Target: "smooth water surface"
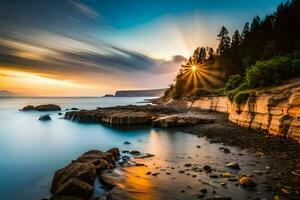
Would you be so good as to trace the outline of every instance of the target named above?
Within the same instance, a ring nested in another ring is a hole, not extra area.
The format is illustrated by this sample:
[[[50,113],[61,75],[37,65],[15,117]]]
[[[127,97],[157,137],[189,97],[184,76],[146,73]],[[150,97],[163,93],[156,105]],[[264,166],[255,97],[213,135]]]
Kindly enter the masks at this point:
[[[75,107],[82,109],[92,109],[99,107],[134,104],[141,102],[146,98],[124,98],[109,97],[105,98],[0,98],[0,200],[15,200],[20,199],[33,200],[48,196],[52,176],[55,171],[64,166],[70,161],[86,151],[93,149],[106,150],[112,147],[122,147],[124,140],[139,138],[148,138],[150,130],[147,130],[121,131],[97,124],[80,124],[61,119],[57,112],[19,111],[19,109],[27,105],[36,105],[49,103],[53,103],[58,105],[65,109]],[[51,114],[52,121],[42,122],[38,120],[39,116],[47,113]]]

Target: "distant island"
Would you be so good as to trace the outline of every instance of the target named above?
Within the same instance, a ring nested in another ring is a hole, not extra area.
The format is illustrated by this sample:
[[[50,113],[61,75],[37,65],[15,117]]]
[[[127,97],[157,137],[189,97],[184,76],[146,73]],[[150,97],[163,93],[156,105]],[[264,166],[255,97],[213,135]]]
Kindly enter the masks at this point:
[[[166,89],[152,89],[148,90],[122,90],[116,91],[115,95],[107,94],[103,96],[105,97],[158,97],[163,96]]]

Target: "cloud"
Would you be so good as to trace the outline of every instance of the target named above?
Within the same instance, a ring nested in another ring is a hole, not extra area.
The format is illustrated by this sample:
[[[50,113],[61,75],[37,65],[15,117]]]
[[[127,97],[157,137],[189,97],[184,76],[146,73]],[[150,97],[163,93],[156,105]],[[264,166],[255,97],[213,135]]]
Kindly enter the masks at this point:
[[[68,38],[63,39],[62,35],[52,38],[43,38],[42,41],[50,41],[50,43],[42,43],[24,38],[8,36],[2,34],[0,37],[0,66],[6,66],[6,68],[10,68],[38,73],[52,78],[63,79],[75,79],[77,80],[97,78],[110,78],[123,76],[124,77],[129,77],[135,74],[146,74],[149,76],[155,76],[177,72],[178,68],[186,59],[180,55],[176,55],[169,60],[161,59],[156,59],[139,52],[125,49],[104,43],[100,41],[80,39]],[[78,44],[86,44],[73,48],[65,48],[65,44],[59,44],[58,41],[67,41],[74,42],[75,39]],[[55,38],[59,38],[54,45],[49,44],[55,42]]]
[[[79,1],[71,0],[69,1],[83,14],[90,18],[95,19],[99,17],[99,14],[95,11],[97,10],[95,10],[89,6]]]

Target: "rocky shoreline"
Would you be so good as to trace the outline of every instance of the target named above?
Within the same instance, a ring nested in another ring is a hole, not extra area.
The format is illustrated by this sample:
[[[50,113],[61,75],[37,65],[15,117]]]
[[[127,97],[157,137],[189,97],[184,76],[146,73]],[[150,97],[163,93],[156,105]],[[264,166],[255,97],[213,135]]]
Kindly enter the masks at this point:
[[[183,108],[178,108],[171,106],[158,106],[146,105],[144,106],[121,106],[106,108],[99,108],[95,110],[88,110],[75,111],[67,112],[64,118],[70,120],[78,122],[93,123],[103,123],[115,126],[142,125],[149,125],[154,127],[169,128],[189,126],[200,124],[204,124],[213,123],[214,119],[206,118],[200,116],[186,113],[190,110]]]
[[[256,187],[256,185],[267,184],[261,190],[270,191],[273,195],[274,199],[298,199],[300,196],[300,159],[300,145],[292,140],[274,136],[270,136],[258,131],[243,128],[228,122],[227,114],[204,111],[197,109],[189,109],[186,107],[159,105],[155,106],[148,105],[144,106],[121,106],[109,108],[99,108],[90,111],[84,110],[74,111],[70,111],[65,114],[65,119],[84,123],[103,123],[115,126],[128,126],[145,125],[157,127],[168,128],[174,131],[180,131],[196,135],[200,138],[205,137],[209,139],[211,143],[221,143],[230,147],[232,146],[248,150],[250,154],[262,159],[266,158],[281,162],[283,160],[285,161],[283,169],[280,164],[271,167],[267,166],[265,170],[258,170],[254,168],[253,172],[249,174],[225,171],[217,166],[213,166],[210,164],[184,163],[181,169],[177,173],[167,171],[171,169],[175,171],[175,168],[169,166],[163,169],[159,167],[160,171],[157,172],[157,167],[149,171],[149,165],[153,155],[149,154],[139,157],[144,160],[135,161],[135,158],[131,158],[126,154],[133,155],[140,155],[140,152],[136,152],[122,151],[122,156],[117,169],[126,170],[132,166],[145,169],[142,175],[154,177],[161,176],[162,171],[166,171],[166,176],[173,175],[174,180],[183,175],[187,176],[198,177],[195,173],[204,175],[213,180],[223,180],[219,183],[222,189],[231,188],[231,183],[251,189]],[[118,173],[113,172],[113,168],[120,154],[118,150],[114,149],[105,153],[95,150],[87,152],[64,168],[57,171],[54,177],[51,190],[53,196],[48,200],[87,200],[92,199],[93,184],[96,176],[99,176],[101,181],[111,189],[107,195],[101,198],[95,199],[118,200],[135,199],[134,195],[121,187],[116,177]],[[197,198],[214,199],[236,199],[221,193],[215,194],[216,189],[211,190],[213,193],[209,195],[204,191],[208,187],[197,193]],[[229,163],[224,166],[235,170],[239,170],[241,166],[236,162]],[[219,149],[226,154],[232,154],[232,152],[226,146]],[[256,179],[262,178],[270,181],[254,182],[253,177]],[[232,155],[235,159],[239,157],[243,157],[242,153]],[[248,163],[247,165],[255,167],[254,163]],[[182,189],[181,193],[186,194],[186,189]],[[139,172],[135,177],[142,178]],[[124,144],[130,145],[130,142],[125,141]],[[208,182],[201,179],[202,184]],[[176,165],[181,165],[182,163],[176,163]],[[192,157],[187,156],[188,160]],[[195,148],[201,148],[200,145]],[[187,185],[189,190],[191,186]]]

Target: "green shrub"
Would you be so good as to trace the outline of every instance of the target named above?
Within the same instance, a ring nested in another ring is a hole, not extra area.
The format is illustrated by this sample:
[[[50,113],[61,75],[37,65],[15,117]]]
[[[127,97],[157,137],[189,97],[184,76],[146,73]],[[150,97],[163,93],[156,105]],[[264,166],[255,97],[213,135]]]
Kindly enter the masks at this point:
[[[233,99],[234,102],[238,104],[245,103],[246,103],[251,94],[255,92],[255,90],[243,90],[241,91],[236,94],[235,95]]]
[[[271,85],[283,83],[281,82],[293,75],[292,74],[291,60],[289,57],[285,56],[280,56],[282,57],[275,57],[269,60],[263,61],[259,61],[257,62],[246,70],[246,81],[251,88],[263,87]]]
[[[205,89],[201,88],[195,88],[197,89],[193,89],[187,96],[189,98],[193,98],[197,97],[210,95],[212,94],[210,90]]]
[[[242,81],[242,77],[238,74],[234,75],[231,75],[228,80],[226,84],[226,87],[225,87],[227,91],[232,90],[238,87]]]
[[[225,87],[222,88],[212,89],[211,92],[213,95],[226,95],[227,93],[227,92],[225,88]]]

